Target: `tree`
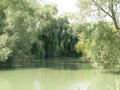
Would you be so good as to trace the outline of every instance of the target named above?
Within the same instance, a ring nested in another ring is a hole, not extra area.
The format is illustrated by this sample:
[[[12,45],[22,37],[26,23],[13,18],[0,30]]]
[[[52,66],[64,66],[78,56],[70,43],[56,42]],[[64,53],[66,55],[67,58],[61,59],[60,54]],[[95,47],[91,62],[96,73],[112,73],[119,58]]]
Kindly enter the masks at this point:
[[[55,58],[65,56],[69,56],[76,53],[74,49],[74,46],[77,41],[77,40],[72,33],[72,28],[70,25],[69,19],[68,19],[67,15],[59,16],[58,18],[57,14],[57,10],[56,5],[44,4],[42,5],[35,2],[37,1],[31,0],[6,0],[2,0],[0,4],[1,8],[0,9],[0,54],[0,61],[5,61],[9,63],[9,62],[13,64],[15,63],[22,64],[31,63],[32,58],[33,59],[50,58]]]
[[[78,0],[79,4],[79,5],[81,12],[82,17],[86,18],[86,21],[91,19],[91,21],[90,21],[91,25],[90,26],[86,26],[86,23],[83,24],[83,28],[80,24],[79,28],[80,30],[81,31],[79,35],[80,39],[76,47],[79,52],[82,51],[85,57],[90,60],[96,63],[98,67],[105,68],[115,68],[119,66],[120,60],[119,62],[120,58],[119,51],[120,51],[119,46],[120,41],[119,38],[120,34],[119,19],[119,11],[120,1],[118,0]],[[106,19],[106,17],[112,20],[112,24],[110,20]],[[94,19],[94,23],[92,21],[93,21]],[[113,27],[114,25],[114,29]],[[82,28],[82,32],[81,30]],[[116,33],[118,34],[115,34]]]
[[[117,31],[119,35],[120,34],[119,19],[119,11],[120,1],[118,0],[80,0],[79,3],[79,4],[81,11],[89,13],[94,13],[95,14],[96,12],[98,17],[99,15],[101,19],[102,13],[104,13],[105,18],[106,16],[112,19],[113,22],[116,30],[116,33]],[[88,10],[89,8],[89,12]]]
[[[12,57],[11,61],[12,60],[16,60],[14,61],[20,60],[24,60],[24,58],[29,58],[31,55],[31,50],[32,44],[35,40],[36,36],[35,32],[36,33],[35,29],[37,21],[36,10],[38,10],[38,7],[36,7],[36,3],[32,2],[33,1],[23,0],[17,0],[19,1],[13,0],[8,1],[6,0],[2,0],[0,4],[1,8],[0,20],[1,19],[2,19],[0,25],[1,32],[0,30],[1,37],[0,35],[2,41],[2,38],[3,40],[4,41],[0,43],[5,46],[0,47],[3,49],[1,49],[4,54],[5,55],[1,54],[1,58],[2,56],[6,57],[2,59],[10,59]],[[3,38],[4,36],[5,38],[4,40]],[[5,42],[4,43],[4,44],[1,43]],[[9,41],[9,45],[8,43]]]
[[[88,23],[80,24],[77,32],[78,32],[77,34],[79,35],[80,39],[78,43],[76,44],[76,48],[77,52],[82,52],[83,54],[83,55],[87,61],[92,62],[97,66],[97,67],[102,68],[108,69],[115,68],[119,67],[120,59],[120,46],[119,48],[120,42],[119,37],[115,34],[113,34],[114,30],[113,31],[113,27],[112,25],[105,22],[100,22],[98,23],[92,23],[94,24]]]
[[[95,42],[94,46],[91,47],[91,53],[92,51],[91,56],[92,56],[91,59],[95,62],[96,62],[98,67],[105,68],[106,70],[106,68],[108,69],[115,68],[119,67],[120,61],[120,46],[119,48],[120,43],[119,36],[118,38],[116,34],[113,34],[113,26],[112,28],[109,24],[101,22],[102,23],[99,23],[96,27],[96,33],[94,37],[95,38]]]
[[[36,59],[45,58],[53,58],[69,56],[74,54],[76,53],[74,47],[74,46],[77,41],[77,40],[72,34],[72,28],[70,27],[70,23],[67,16],[68,15],[56,16],[57,12],[56,6],[52,5],[43,5],[45,6],[41,7],[42,13],[40,13],[38,14],[39,22],[39,26],[38,24],[39,28],[37,30],[37,37],[38,37],[36,42],[33,44],[32,51],[33,51],[32,53],[35,57]],[[43,41],[42,42],[42,43],[39,42]],[[39,46],[42,45],[41,47]]]
[[[10,37],[6,34],[2,35],[0,35],[0,61],[4,61],[8,59],[12,52],[12,51],[11,47],[12,45],[11,41],[12,43],[12,38]]]

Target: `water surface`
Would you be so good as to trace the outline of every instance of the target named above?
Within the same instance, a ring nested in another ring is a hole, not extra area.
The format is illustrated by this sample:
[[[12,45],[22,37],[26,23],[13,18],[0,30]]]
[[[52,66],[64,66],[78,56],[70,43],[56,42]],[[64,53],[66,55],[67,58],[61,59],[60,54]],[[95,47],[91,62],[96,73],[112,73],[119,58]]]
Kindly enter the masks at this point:
[[[46,68],[38,68],[36,69],[30,69],[18,70],[4,71],[0,71],[0,90],[81,90],[80,87],[83,90],[87,90],[88,87],[95,88],[92,90],[112,90],[109,88],[113,88],[111,89],[115,90],[117,84],[119,84],[120,79],[120,75],[104,73],[102,73],[98,70],[87,69],[75,70],[69,70]]]

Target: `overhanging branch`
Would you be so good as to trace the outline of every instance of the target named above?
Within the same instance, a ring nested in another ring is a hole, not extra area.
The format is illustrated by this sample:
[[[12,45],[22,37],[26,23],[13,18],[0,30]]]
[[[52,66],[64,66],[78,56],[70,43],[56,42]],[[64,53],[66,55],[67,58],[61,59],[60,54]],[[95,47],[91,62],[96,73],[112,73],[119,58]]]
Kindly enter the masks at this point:
[[[112,15],[109,14],[111,13],[109,13],[103,9],[100,5],[93,0],[93,3],[98,7],[105,13],[110,17],[112,18]]]

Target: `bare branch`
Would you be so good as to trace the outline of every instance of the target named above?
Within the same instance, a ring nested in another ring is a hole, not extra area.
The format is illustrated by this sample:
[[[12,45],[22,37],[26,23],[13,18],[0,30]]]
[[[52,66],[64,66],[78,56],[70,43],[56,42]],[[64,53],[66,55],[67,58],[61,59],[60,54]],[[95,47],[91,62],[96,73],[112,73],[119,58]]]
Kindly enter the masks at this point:
[[[119,31],[120,29],[118,25],[118,23],[116,19],[115,13],[113,9],[114,8],[113,4],[113,0],[111,0],[110,6],[110,10],[112,15],[112,17],[116,30],[118,30]],[[120,32],[119,32],[119,33],[120,33]]]
[[[100,5],[93,0],[94,4],[98,7],[105,13],[112,18],[112,15],[109,14],[111,13],[109,13],[103,9]]]

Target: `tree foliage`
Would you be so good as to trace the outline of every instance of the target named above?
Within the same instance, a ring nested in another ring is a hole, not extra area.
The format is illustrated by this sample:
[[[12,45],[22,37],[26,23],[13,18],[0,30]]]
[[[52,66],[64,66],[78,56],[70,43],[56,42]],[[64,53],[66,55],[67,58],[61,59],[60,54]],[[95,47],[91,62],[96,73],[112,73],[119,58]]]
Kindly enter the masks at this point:
[[[93,62],[95,63],[97,67],[102,68],[117,68],[119,66],[120,60],[120,42],[119,38],[115,33],[113,34],[114,31],[112,26],[111,25],[104,22],[100,22],[97,24],[88,24],[80,25],[80,29],[79,29],[80,31],[79,36],[80,34],[80,39],[78,43],[76,44],[76,48],[78,52],[83,52],[84,56],[85,57],[87,57],[85,58],[91,61],[89,62]]]
[[[78,43],[76,45],[76,50],[79,52],[83,52],[85,58],[86,58],[92,62],[94,62],[96,65],[97,66],[101,68],[115,68],[119,67],[120,61],[120,45],[119,47],[120,41],[120,35],[119,30],[120,32],[119,21],[119,11],[120,1],[118,0],[78,0],[78,5],[80,9],[81,15],[85,21],[86,22],[81,22],[84,24],[81,24],[77,25],[77,33],[79,37],[80,38]]]
[[[57,14],[58,11],[57,10],[56,5],[52,4],[39,4],[34,1],[30,0],[3,0],[1,1],[0,2],[0,28],[0,61],[3,61],[10,60],[14,63],[23,63],[25,62],[30,63],[31,61],[31,59],[51,58],[55,58],[63,56],[67,57],[68,56],[76,54],[74,47],[75,44],[73,36],[69,31],[71,31],[70,24],[67,16],[62,16],[58,17]]]

